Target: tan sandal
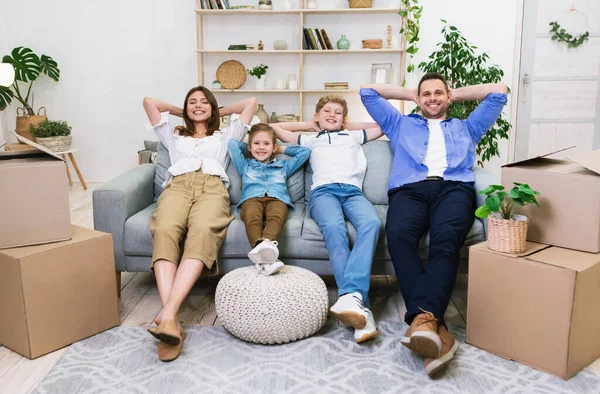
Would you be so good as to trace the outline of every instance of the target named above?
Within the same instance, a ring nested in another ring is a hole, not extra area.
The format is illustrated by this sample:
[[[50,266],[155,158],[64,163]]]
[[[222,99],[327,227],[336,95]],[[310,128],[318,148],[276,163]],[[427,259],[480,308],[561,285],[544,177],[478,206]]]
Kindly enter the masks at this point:
[[[181,344],[182,338],[180,331],[178,330],[174,320],[163,320],[159,326],[155,327],[148,327],[148,332],[152,335],[159,340],[168,344],[168,345],[175,346]]]
[[[158,359],[164,362],[169,362],[174,360],[180,355],[183,343],[183,341],[187,338],[187,334],[182,327],[181,336],[181,342],[177,345],[173,346],[161,341],[157,346]]]

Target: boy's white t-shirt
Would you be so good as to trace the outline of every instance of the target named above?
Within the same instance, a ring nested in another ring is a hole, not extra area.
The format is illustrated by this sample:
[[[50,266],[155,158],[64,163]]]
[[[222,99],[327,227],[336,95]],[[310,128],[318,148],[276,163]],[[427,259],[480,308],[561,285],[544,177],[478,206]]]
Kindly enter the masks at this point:
[[[436,120],[428,119],[429,135],[428,148],[422,163],[428,167],[428,176],[436,176],[443,177],[444,171],[448,168],[446,145],[444,135],[441,128],[441,120]]]
[[[298,135],[298,144],[311,149],[310,164],[313,171],[311,190],[323,185],[334,183],[342,183],[357,186],[361,191],[366,170],[367,161],[361,145],[367,142],[366,130],[343,130],[334,132],[322,131],[316,135]]]

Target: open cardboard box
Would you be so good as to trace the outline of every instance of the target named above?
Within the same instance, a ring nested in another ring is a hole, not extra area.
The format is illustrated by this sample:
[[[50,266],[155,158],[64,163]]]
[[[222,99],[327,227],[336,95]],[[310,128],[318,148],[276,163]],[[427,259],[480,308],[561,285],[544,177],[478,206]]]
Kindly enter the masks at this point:
[[[600,354],[600,254],[593,254],[528,242],[526,251],[518,256],[491,251],[484,242],[470,247],[469,254],[468,305],[467,316],[467,343],[508,359],[514,360],[565,379],[569,378],[598,358]]]
[[[530,221],[527,239],[531,241],[594,253],[600,252],[600,150],[587,152],[573,153],[564,160],[546,157],[557,152],[502,166],[502,185],[509,190],[513,187],[513,182],[525,183],[542,194],[539,198],[540,208],[534,205],[516,208],[517,212],[528,217]]]
[[[65,174],[65,164],[62,158],[46,148],[22,137],[12,133],[21,142],[35,148],[31,150],[5,151],[0,152],[0,236],[0,249],[53,242],[71,239],[70,215],[67,178]]]

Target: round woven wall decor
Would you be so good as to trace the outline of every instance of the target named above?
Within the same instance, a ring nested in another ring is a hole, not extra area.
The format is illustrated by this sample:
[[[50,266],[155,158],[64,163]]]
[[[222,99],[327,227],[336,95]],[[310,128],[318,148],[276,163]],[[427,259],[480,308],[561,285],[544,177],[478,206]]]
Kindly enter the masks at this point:
[[[239,62],[235,60],[230,60],[221,64],[217,69],[216,74],[216,78],[221,84],[223,89],[236,89],[242,86],[246,80],[246,68]]]

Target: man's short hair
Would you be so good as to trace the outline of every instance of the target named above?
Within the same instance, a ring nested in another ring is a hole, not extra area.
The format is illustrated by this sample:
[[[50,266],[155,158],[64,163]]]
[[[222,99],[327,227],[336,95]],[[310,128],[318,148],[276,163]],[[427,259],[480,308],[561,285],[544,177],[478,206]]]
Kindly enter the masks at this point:
[[[431,80],[441,80],[444,84],[446,91],[449,91],[449,87],[448,84],[445,79],[440,73],[436,72],[428,72],[422,77],[418,85],[418,95],[420,95],[421,89],[421,85],[424,81]]]

